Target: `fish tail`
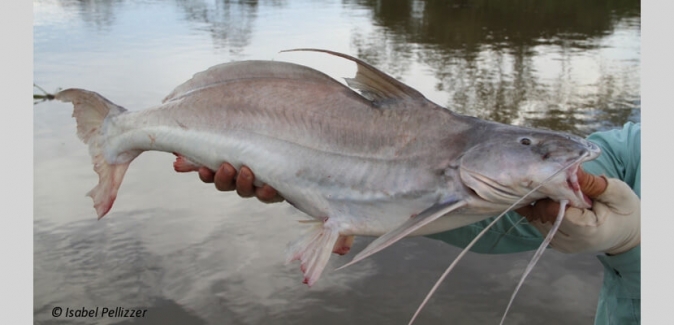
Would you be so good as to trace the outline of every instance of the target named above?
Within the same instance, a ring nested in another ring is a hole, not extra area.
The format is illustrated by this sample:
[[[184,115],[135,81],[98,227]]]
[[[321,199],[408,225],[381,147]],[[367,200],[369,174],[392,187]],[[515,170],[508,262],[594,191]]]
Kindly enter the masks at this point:
[[[312,225],[308,232],[288,247],[286,263],[299,259],[301,263],[300,267],[304,275],[304,283],[311,286],[318,280],[322,272],[325,268],[336,243],[340,236],[338,229],[327,221],[322,223]]]
[[[99,182],[87,195],[92,197],[99,220],[106,215],[111,208],[116,198],[118,190],[127,169],[132,160],[140,153],[126,153],[126,162],[111,164],[107,162],[102,151],[105,140],[105,135],[103,125],[108,116],[114,116],[124,114],[127,110],[120,106],[116,105],[95,92],[79,89],[67,89],[56,94],[55,98],[61,101],[73,103],[74,107],[73,115],[77,123],[77,135],[83,142],[89,146],[89,151],[95,170],[99,176]]]

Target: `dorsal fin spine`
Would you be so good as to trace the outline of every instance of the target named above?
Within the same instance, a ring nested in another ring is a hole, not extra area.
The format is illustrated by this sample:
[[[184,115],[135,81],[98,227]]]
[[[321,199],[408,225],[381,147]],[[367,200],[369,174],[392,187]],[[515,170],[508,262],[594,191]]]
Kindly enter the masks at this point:
[[[319,49],[305,48],[294,49],[281,51],[282,52],[305,51],[321,52],[330,54],[350,60],[357,64],[358,69],[355,77],[347,79],[347,85],[363,92],[363,96],[373,101],[402,100],[425,100],[425,97],[419,92],[363,61],[357,58],[342,53]]]

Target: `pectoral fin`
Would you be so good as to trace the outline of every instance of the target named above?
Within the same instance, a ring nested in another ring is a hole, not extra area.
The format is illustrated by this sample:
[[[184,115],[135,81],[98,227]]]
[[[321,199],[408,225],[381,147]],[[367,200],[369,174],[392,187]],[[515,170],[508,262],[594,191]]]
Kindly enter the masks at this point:
[[[444,215],[465,205],[466,201],[450,201],[445,203],[433,205],[422,212],[406,221],[395,229],[383,235],[368,245],[365,249],[355,256],[353,260],[337,269],[338,270],[354,264],[374,254],[391,245],[406,236],[437,219]]]

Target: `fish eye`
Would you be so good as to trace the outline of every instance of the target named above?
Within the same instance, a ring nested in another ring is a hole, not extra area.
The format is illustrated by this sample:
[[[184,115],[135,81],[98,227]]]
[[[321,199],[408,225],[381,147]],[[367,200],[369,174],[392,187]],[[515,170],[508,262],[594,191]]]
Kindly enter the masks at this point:
[[[519,141],[522,145],[526,145],[527,146],[531,144],[531,140],[528,138],[523,138]]]

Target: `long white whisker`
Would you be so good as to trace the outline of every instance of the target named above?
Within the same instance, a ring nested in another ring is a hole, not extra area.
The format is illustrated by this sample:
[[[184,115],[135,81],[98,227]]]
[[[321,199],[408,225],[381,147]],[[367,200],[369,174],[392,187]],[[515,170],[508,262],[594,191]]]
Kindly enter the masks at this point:
[[[506,213],[510,211],[527,197],[533,193],[561,172],[566,170],[589,155],[589,153],[585,153],[584,155],[564,166],[551,175],[519,199],[515,201],[512,205],[498,216],[473,239],[461,252],[455,259],[436,282],[415,312],[408,325],[412,325],[414,321],[430,298],[458,262],[491,227],[499,221]]]
[[[501,235],[488,251],[489,252],[493,251],[493,250],[498,244],[502,238],[524,221],[527,219],[525,217],[521,217],[518,221],[509,228],[506,232]]]
[[[535,253],[532,259],[527,266],[525,270],[521,279],[512,295],[510,300],[503,315],[501,320],[500,325],[503,325],[506,316],[513,302],[516,295],[524,281],[542,255],[545,250],[560,226],[565,213],[566,206],[569,201],[567,200],[560,200],[560,208],[556,220],[548,234]]]
[[[412,324],[422,309],[439,286],[445,278],[458,262],[467,252],[483,235],[490,228],[506,213],[504,212],[496,218],[475,237],[462,251],[454,260],[442,275],[431,289],[421,304],[418,308],[408,324],[408,325],[412,325]]]
[[[566,207],[570,201],[567,200],[560,200],[560,208],[556,219],[551,230],[550,230],[541,244],[538,248],[531,260],[527,266],[516,288],[513,293],[504,313],[501,320],[500,325],[503,325],[506,316],[513,302],[515,297],[524,281],[533,268],[535,266],[560,226],[565,214]],[[590,154],[586,153],[573,162],[572,164],[576,163],[584,158]],[[569,168],[568,166],[562,170]]]

